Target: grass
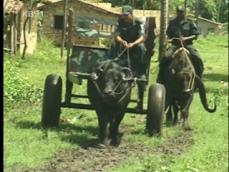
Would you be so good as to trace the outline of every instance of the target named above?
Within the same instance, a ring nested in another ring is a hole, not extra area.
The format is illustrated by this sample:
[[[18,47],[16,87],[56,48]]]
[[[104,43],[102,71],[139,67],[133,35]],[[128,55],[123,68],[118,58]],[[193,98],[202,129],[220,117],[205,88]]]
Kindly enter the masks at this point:
[[[228,63],[227,52],[227,37],[211,35],[205,39],[201,38],[194,44],[204,61],[205,66],[204,77],[204,81],[207,91],[207,95],[209,99],[217,98],[218,108],[216,114],[209,114],[204,110],[196,92],[190,113],[190,124],[193,129],[191,146],[180,155],[166,155],[162,153],[144,153],[140,156],[130,156],[121,163],[109,170],[112,172],[154,171],[191,172],[199,171],[203,172],[207,171],[214,172],[226,172],[228,168],[228,113],[227,108],[228,82],[227,67]],[[4,108],[4,169],[7,171],[15,167],[36,167],[41,166],[46,162],[59,150],[81,147],[88,144],[91,139],[97,138],[97,121],[95,112],[91,111],[70,109],[62,109],[60,128],[56,130],[42,131],[40,127],[41,102],[31,104],[27,104],[18,102],[9,108]],[[17,60],[17,67],[20,72],[20,76],[28,78],[30,82],[43,90],[45,77],[51,73],[55,73],[61,76],[65,81],[65,58],[61,59],[59,55],[60,50],[47,41],[43,41],[38,46],[37,52],[32,56],[27,56],[27,60],[22,60],[17,57],[11,59],[12,66]],[[125,134],[123,140],[128,144],[134,143],[154,147],[162,145],[170,138],[182,132],[179,127],[171,127],[163,126],[163,138],[150,138],[144,135],[145,117],[127,114],[121,124],[121,128]],[[158,63],[152,62],[151,68],[150,83],[155,83]],[[82,92],[85,91],[85,84],[76,87],[75,90]],[[153,58],[157,58],[157,51]]]

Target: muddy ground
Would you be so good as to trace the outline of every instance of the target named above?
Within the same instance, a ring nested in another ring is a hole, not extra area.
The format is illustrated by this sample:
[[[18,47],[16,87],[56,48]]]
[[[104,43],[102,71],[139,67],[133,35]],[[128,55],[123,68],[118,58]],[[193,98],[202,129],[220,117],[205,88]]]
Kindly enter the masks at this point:
[[[96,140],[83,147],[75,149],[67,150],[62,150],[56,153],[50,161],[49,161],[43,166],[39,168],[31,168],[23,169],[17,168],[15,167],[9,171],[20,172],[61,172],[65,171],[72,172],[101,172],[111,168],[117,165],[117,164],[131,156],[139,157],[141,159],[142,155],[148,153],[152,154],[175,155],[179,155],[187,149],[193,142],[191,134],[191,131],[181,132],[177,136],[173,137],[167,139],[166,142],[159,146],[155,147],[147,147],[141,144],[128,143],[122,142],[118,148],[111,147],[107,148],[103,148],[96,146]]]

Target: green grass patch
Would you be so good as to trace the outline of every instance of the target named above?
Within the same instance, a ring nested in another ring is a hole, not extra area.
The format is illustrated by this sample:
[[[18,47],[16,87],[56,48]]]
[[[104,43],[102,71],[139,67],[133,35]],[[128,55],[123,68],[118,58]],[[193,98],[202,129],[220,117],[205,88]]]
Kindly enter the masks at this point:
[[[217,98],[218,108],[216,114],[210,114],[205,111],[201,105],[197,92],[195,96],[190,112],[190,124],[193,129],[192,135],[193,143],[179,155],[167,154],[166,155],[161,152],[144,152],[140,155],[132,154],[119,164],[108,171],[115,172],[128,171],[126,172],[171,171],[179,172],[188,171],[201,171],[225,172],[228,168],[228,113],[227,109],[228,105],[228,70],[227,37],[223,36],[219,36],[209,35],[206,39],[202,38],[195,42],[195,46],[198,50],[204,62],[205,68],[203,77],[207,92],[207,96],[209,100]],[[94,111],[70,109],[62,109],[60,124],[59,129],[46,132],[42,130],[40,126],[41,106],[41,101],[24,102],[19,99],[8,106],[4,107],[4,168],[6,171],[16,166],[21,167],[38,167],[44,165],[58,150],[81,147],[88,144],[92,140],[97,138],[97,119]],[[51,73],[59,74],[65,82],[65,69],[66,65],[65,58],[60,58],[60,49],[53,46],[51,42],[45,40],[38,44],[38,48],[36,52],[33,56],[26,56],[26,60],[22,60],[18,57],[9,58],[6,55],[3,60],[14,69],[13,72],[16,72],[17,78],[21,78],[30,86],[34,86],[38,89],[43,90],[45,77]],[[145,122],[145,116],[140,116],[127,114],[121,124],[121,129],[124,133],[123,142],[126,144],[141,144],[146,147],[150,147],[155,148],[166,143],[167,140],[174,137],[184,131],[179,127],[173,127],[163,126],[163,138],[149,137],[144,134]],[[152,61],[150,75],[150,84],[155,83],[158,67],[158,63],[154,62],[157,57],[157,49]],[[80,86],[76,85],[74,90],[85,94],[85,83]],[[144,107],[147,106],[146,100]],[[11,83],[12,87],[16,86]],[[63,96],[65,90],[63,88]]]

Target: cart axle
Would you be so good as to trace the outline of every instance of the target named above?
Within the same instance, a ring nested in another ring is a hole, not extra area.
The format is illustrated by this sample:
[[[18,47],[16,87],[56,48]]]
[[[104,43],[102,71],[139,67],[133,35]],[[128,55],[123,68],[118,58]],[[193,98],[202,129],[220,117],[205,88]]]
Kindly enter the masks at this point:
[[[82,109],[91,110],[95,110],[95,109],[92,105],[88,104],[74,103],[67,103],[63,102],[61,105],[61,107],[66,108],[73,108]],[[144,115],[142,114],[147,114],[147,110],[145,109],[138,111],[134,108],[127,108],[125,112],[128,113],[134,113]]]

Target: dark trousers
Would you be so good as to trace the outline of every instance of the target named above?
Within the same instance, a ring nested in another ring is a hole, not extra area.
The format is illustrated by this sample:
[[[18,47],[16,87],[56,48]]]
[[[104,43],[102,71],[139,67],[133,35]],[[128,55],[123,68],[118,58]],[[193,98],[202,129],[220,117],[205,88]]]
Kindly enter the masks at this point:
[[[109,55],[111,59],[118,58],[117,62],[122,66],[125,67],[130,67],[133,73],[136,77],[140,77],[140,76],[145,74],[146,72],[146,65],[147,61],[146,56],[146,49],[143,43],[135,46],[130,49],[129,50],[129,58],[127,53],[128,49],[120,58],[119,56],[122,52],[124,49],[124,47],[117,43],[113,43],[111,47]],[[130,64],[128,64],[128,59],[130,63]],[[129,66],[127,65],[131,65]]]

